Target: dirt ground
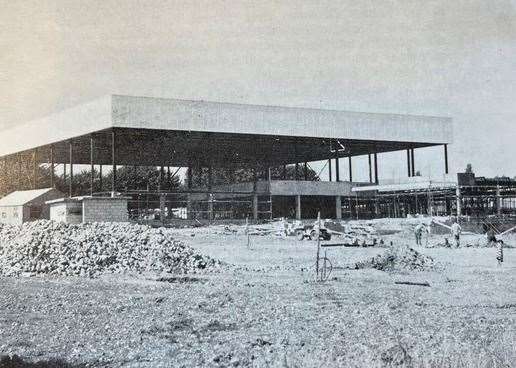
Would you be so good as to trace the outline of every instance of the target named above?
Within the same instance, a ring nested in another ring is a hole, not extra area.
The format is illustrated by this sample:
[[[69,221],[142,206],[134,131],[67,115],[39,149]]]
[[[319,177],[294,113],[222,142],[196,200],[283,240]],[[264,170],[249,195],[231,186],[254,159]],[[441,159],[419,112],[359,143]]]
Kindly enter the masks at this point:
[[[216,273],[168,278],[158,282],[153,276],[110,275],[95,279],[34,277],[18,278],[0,278],[0,352],[4,355],[17,355],[26,362],[40,362],[58,359],[64,366],[125,367],[372,367],[396,366],[427,367],[516,367],[516,249],[505,249],[505,264],[498,268],[493,248],[422,248],[417,250],[434,258],[439,267],[429,271],[411,271],[385,272],[371,269],[353,270],[354,263],[382,252],[382,248],[327,248],[327,256],[335,267],[330,279],[322,283],[314,281],[315,242],[268,236],[252,237],[249,247],[245,235],[213,235],[183,230],[176,236],[203,253],[234,265]],[[397,281],[429,282],[429,287],[394,284]],[[413,240],[394,235],[387,242],[408,242]]]

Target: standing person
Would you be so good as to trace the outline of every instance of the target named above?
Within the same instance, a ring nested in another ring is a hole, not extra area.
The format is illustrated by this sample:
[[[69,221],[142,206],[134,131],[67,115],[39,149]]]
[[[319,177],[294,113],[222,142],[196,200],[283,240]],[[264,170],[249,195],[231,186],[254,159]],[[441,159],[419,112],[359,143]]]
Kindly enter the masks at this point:
[[[420,223],[414,228],[414,232],[417,246],[421,246],[422,244],[422,235],[424,231],[428,231],[427,230],[424,223]]]
[[[501,266],[503,262],[503,241],[499,240],[496,243],[496,258],[498,262],[498,266]]]
[[[454,220],[454,222],[451,227],[451,234],[453,235],[455,242],[455,247],[457,247],[457,249],[460,245],[460,237],[462,230],[461,226],[458,224],[457,220]]]

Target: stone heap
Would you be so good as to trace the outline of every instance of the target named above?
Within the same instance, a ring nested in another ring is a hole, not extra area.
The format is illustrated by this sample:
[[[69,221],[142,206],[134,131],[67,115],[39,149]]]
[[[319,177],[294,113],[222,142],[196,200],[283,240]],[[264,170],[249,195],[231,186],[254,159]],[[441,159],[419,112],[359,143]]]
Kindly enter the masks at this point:
[[[154,229],[148,226],[120,223],[66,224],[43,220],[26,223],[21,226],[7,225],[0,225],[0,275],[18,275],[25,273],[93,277],[103,273],[141,273],[145,272],[194,273],[220,266],[219,262],[197,253],[191,248],[172,238],[167,229]]]

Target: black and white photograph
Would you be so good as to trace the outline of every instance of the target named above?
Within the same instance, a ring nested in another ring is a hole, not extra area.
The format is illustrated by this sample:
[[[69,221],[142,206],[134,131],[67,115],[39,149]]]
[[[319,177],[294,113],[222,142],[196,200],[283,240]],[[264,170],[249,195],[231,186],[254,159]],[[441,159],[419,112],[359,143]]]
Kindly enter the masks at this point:
[[[0,0],[0,364],[0,368],[247,368],[507,368],[516,367],[516,0],[338,0]]]

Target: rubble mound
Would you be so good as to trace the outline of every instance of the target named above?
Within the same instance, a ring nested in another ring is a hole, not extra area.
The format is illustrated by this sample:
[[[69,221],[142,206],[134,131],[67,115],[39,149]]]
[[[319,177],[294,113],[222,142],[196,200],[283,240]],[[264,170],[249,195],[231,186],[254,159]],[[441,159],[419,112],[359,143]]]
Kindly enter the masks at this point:
[[[122,223],[67,224],[44,220],[26,223],[21,226],[9,225],[0,225],[0,275],[19,275],[23,273],[31,273],[69,276],[74,275],[93,277],[103,273],[146,272],[193,273],[221,266],[219,262],[198,253],[181,242],[173,239],[166,229],[154,229],[148,226]]]
[[[434,260],[430,257],[422,254],[407,246],[394,246],[389,248],[384,252],[364,261],[358,262],[355,265],[355,269],[373,268],[384,271],[401,270],[416,270],[421,271],[435,268]]]

